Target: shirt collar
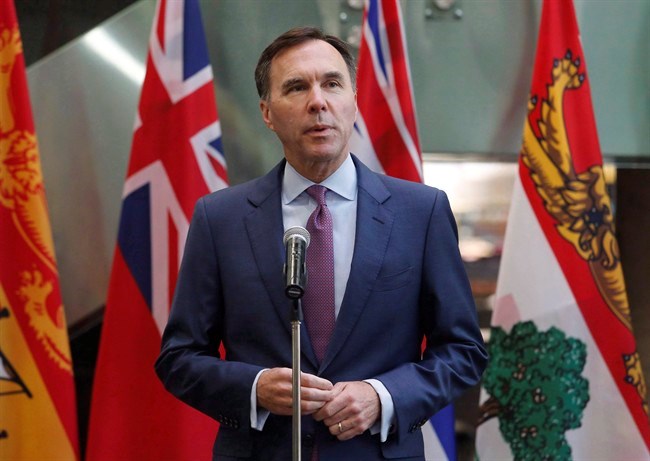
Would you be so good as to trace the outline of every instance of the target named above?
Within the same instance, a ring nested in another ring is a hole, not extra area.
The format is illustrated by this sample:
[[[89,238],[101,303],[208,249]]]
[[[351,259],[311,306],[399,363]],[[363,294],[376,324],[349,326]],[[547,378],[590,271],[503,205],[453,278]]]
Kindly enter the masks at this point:
[[[322,182],[319,184],[326,187],[340,196],[348,200],[355,200],[357,192],[357,176],[355,166],[349,153],[345,160],[337,170]],[[299,174],[287,161],[285,167],[282,185],[282,196],[283,204],[289,204],[299,196],[306,189],[315,183]]]

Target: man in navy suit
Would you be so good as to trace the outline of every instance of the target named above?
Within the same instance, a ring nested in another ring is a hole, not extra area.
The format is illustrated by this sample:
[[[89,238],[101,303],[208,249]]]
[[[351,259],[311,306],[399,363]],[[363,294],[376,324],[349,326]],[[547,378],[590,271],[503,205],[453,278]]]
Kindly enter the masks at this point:
[[[301,366],[302,457],[306,459],[337,460],[424,459],[421,426],[436,412],[478,381],[488,359],[478,327],[472,295],[458,250],[456,225],[445,194],[437,189],[373,173],[346,149],[356,116],[355,63],[344,42],[315,28],[298,28],[281,35],[262,53],[255,73],[263,120],[283,144],[285,159],[264,177],[205,196],[197,202],[188,237],[174,300],[156,369],[169,392],[221,423],[213,451],[213,460],[289,460],[292,452],[291,353],[291,303],[285,295],[283,231],[291,226],[304,226],[317,203],[305,190],[316,183],[327,188],[326,198],[333,222],[335,323],[325,353],[316,355],[308,330],[303,330]],[[223,343],[227,356],[220,357],[219,344]]]

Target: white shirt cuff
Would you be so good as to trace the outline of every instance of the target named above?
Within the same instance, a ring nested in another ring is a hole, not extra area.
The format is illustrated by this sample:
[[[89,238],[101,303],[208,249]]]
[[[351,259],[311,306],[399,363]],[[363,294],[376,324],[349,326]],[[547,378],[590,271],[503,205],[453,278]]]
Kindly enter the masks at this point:
[[[390,394],[384,385],[379,380],[373,379],[368,379],[363,381],[371,385],[377,393],[379,397],[381,405],[381,417],[370,429],[370,433],[373,435],[380,433],[380,438],[381,442],[385,442],[387,439],[389,431],[394,422],[395,417],[394,412],[394,405]]]
[[[257,402],[257,398],[256,389],[258,381],[262,373],[269,369],[262,369],[257,375],[252,385],[250,401],[251,404],[250,417],[251,428],[262,431],[265,423],[267,419],[271,412],[263,408],[258,408]]]

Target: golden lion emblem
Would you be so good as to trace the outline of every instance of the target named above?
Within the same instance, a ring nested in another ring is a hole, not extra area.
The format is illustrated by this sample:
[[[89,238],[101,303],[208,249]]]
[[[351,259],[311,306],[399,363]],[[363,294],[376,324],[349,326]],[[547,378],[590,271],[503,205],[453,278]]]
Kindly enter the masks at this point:
[[[649,407],[647,400],[645,398],[647,390],[646,384],[641,365],[641,361],[638,352],[634,352],[633,354],[627,355],[623,355],[623,358],[626,370],[625,381],[636,388],[637,392],[641,398],[644,410],[648,415]]]
[[[30,325],[35,331],[38,339],[51,359],[64,370],[72,374],[72,364],[64,316],[64,310],[62,305],[57,306],[54,318],[47,311],[47,299],[53,291],[52,281],[44,279],[41,272],[35,270],[21,272],[21,285],[18,291],[19,298],[24,302],[25,310],[29,318]]]
[[[20,286],[14,287],[39,341],[50,358],[62,369],[71,373],[72,367],[63,307],[59,304],[51,315],[47,308],[47,299],[53,291],[58,273],[52,236],[49,222],[36,136],[33,132],[15,127],[17,122],[9,96],[13,69],[17,56],[23,51],[19,32],[16,28],[0,30],[0,109],[2,113],[0,120],[0,206],[8,210],[11,222],[3,222],[2,226],[14,226],[26,246],[48,269],[42,272],[36,269],[25,271],[19,267],[11,268],[20,272]]]
[[[521,155],[522,161],[527,168],[547,211],[556,220],[556,229],[563,238],[571,243],[581,258],[587,261],[594,279],[604,300],[615,315],[631,331],[630,312],[620,260],[619,250],[615,234],[613,213],[601,165],[593,165],[583,172],[575,172],[566,131],[563,109],[564,92],[568,89],[580,89],[585,75],[579,73],[580,61],[572,58],[572,54],[569,50],[564,58],[555,61],[552,73],[552,83],[547,86],[547,99],[541,100],[541,115],[537,123],[541,136],[537,138],[529,118],[525,125]],[[534,97],[529,101],[529,114],[539,101]]]

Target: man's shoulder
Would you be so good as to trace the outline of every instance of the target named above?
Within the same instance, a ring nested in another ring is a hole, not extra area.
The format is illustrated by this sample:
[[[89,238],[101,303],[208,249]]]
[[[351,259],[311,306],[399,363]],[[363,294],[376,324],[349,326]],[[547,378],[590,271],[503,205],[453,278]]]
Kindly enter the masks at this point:
[[[239,184],[229,186],[210,193],[201,198],[207,203],[217,202],[224,200],[231,200],[239,198],[245,198],[249,193],[255,189],[261,178],[258,177]]]
[[[434,196],[441,192],[439,189],[422,183],[389,176],[383,173],[379,173],[372,170],[356,157],[354,157],[361,183],[365,184],[376,185],[380,184],[391,194],[411,194],[421,195],[429,197]]]
[[[433,200],[440,195],[445,195],[444,191],[435,187],[422,183],[389,176],[383,173],[371,172],[386,189],[391,196],[395,198],[405,197],[411,200],[419,198],[423,200],[429,201]]]
[[[230,186],[211,193],[205,196],[200,199],[206,206],[210,207],[219,206],[217,207],[230,206],[240,207],[245,203],[249,202],[257,206],[276,191],[278,190],[281,184],[279,174],[279,167],[277,166],[268,173],[262,176],[246,181],[242,183]]]
[[[389,176],[381,173],[376,173],[388,188],[392,191],[407,191],[415,193],[430,194],[435,194],[440,192],[440,189],[422,183]]]

